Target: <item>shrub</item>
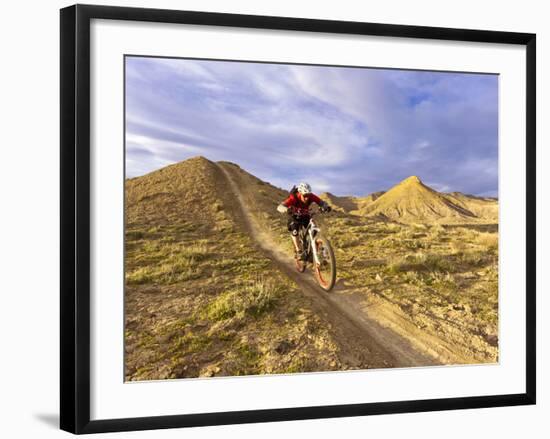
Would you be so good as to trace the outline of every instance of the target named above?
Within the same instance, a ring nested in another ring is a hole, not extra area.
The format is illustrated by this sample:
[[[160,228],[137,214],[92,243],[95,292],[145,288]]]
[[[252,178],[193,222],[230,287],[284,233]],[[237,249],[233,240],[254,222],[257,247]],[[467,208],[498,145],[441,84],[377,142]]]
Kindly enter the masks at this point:
[[[402,258],[399,258],[390,263],[387,270],[391,273],[414,271],[442,271],[446,272],[452,270],[452,264],[445,258],[434,254],[416,253],[418,254],[408,255]]]
[[[126,240],[131,241],[144,239],[144,233],[141,231],[135,231],[127,230],[126,233]]]
[[[197,261],[201,261],[207,258],[209,255],[208,249],[204,241],[198,241],[197,243],[190,245],[182,244],[184,245],[178,245],[175,250],[175,254],[179,254],[179,255],[188,257],[189,258],[193,258]]]
[[[430,235],[432,239],[439,239],[443,237],[446,233],[446,232],[445,228],[441,225],[440,224],[436,224],[436,225],[431,227],[430,231]]]
[[[488,260],[486,256],[483,252],[468,252],[460,255],[460,261],[465,264],[472,266],[477,267],[484,265]]]
[[[485,247],[489,250],[496,250],[498,247],[499,239],[498,234],[492,233],[479,233],[475,240],[477,244],[481,245]]]
[[[424,231],[428,230],[428,226],[426,224],[418,223],[414,223],[410,225],[411,229],[415,231]]]

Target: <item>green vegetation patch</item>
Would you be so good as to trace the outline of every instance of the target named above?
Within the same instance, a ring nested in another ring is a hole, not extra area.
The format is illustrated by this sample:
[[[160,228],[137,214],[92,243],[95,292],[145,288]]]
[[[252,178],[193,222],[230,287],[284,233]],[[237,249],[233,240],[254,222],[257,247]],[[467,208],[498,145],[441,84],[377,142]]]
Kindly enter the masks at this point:
[[[235,317],[239,318],[243,318],[247,315],[257,317],[273,308],[273,307],[283,294],[284,290],[281,286],[271,279],[260,278],[225,292],[207,306],[205,316],[214,321],[218,321]]]

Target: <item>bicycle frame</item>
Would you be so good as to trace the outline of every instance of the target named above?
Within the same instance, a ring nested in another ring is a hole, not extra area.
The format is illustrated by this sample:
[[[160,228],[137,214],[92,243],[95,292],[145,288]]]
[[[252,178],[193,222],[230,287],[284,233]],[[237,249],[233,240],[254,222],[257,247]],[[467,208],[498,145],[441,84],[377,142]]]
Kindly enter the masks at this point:
[[[307,240],[307,249],[308,254],[313,254],[314,264],[320,264],[320,260],[317,251],[316,245],[313,245],[316,234],[320,232],[320,230],[315,223],[312,218],[311,218],[307,227],[305,231],[305,235],[308,239]]]

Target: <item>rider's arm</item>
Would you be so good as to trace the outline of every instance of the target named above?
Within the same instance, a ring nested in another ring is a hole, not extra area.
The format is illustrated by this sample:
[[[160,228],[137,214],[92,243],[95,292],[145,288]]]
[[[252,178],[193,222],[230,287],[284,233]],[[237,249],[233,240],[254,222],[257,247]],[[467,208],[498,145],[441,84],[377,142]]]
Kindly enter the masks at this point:
[[[322,206],[326,203],[316,195],[312,193],[310,194],[309,195],[309,199],[313,202],[320,206]]]
[[[286,213],[288,211],[288,207],[282,203],[277,206],[277,211],[281,213]]]
[[[295,205],[296,201],[295,197],[293,195],[289,195],[277,208],[277,211],[281,213],[290,213],[290,211],[294,205]]]
[[[310,197],[311,201],[316,203],[322,210],[330,211],[331,209],[330,205],[326,202],[314,194],[311,194]]]

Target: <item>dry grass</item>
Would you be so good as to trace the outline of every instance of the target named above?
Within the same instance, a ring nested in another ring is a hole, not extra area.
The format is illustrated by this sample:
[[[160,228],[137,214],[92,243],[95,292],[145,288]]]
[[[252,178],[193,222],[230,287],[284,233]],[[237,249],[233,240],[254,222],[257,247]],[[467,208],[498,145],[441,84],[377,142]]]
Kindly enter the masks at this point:
[[[376,294],[400,308],[419,328],[472,349],[472,355],[482,362],[496,360],[498,352],[495,342],[498,338],[498,233],[478,232],[477,227],[462,226],[450,227],[439,224],[423,226],[371,222],[367,219],[358,220],[352,227],[345,227],[342,218],[335,218],[330,220],[328,233],[335,247],[339,273],[351,290],[363,293],[367,296]]]
[[[171,284],[189,280],[200,276],[201,272],[201,262],[211,257],[204,242],[186,245],[182,244],[167,243],[160,241],[141,241],[137,249],[132,252],[132,256],[137,261],[146,261],[146,264],[137,267],[133,270],[127,270],[126,276],[126,280],[129,285],[153,283],[157,285],[162,284]]]
[[[475,240],[476,243],[485,248],[489,250],[494,251],[498,249],[499,239],[498,234],[492,233],[479,233]]]
[[[257,279],[221,294],[213,301],[209,304],[206,310],[206,316],[211,320],[217,321],[235,317],[241,319],[248,315],[256,317],[272,309],[275,304],[283,295],[283,289],[272,280],[262,277],[258,277]]]
[[[394,273],[412,271],[418,272],[425,271],[440,271],[447,272],[453,269],[450,261],[441,255],[434,254],[416,253],[396,258],[387,265],[389,273]]]

